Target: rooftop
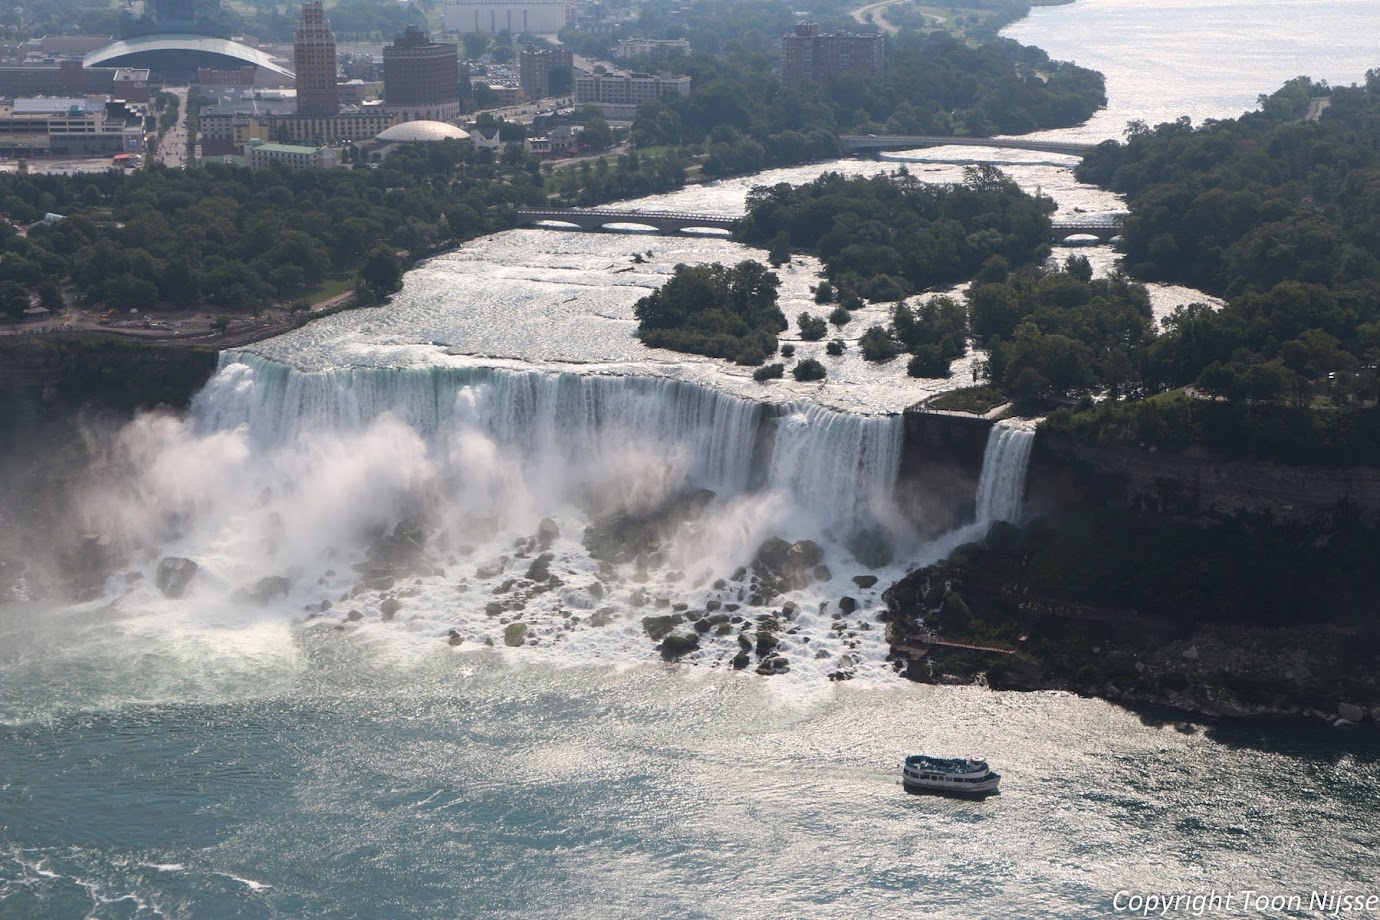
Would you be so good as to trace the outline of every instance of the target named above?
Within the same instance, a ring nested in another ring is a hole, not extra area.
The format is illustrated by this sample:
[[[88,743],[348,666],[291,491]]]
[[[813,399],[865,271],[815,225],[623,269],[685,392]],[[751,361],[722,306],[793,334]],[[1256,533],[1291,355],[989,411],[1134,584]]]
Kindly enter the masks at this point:
[[[379,133],[376,139],[385,142],[432,142],[450,139],[463,140],[470,136],[467,132],[455,126],[443,122],[424,120],[418,120],[397,124]]]
[[[12,113],[25,115],[87,114],[91,112],[105,109],[104,102],[75,97],[32,97],[14,99]]]
[[[254,149],[276,153],[308,155],[314,155],[320,151],[329,148],[273,143],[264,143],[250,147]]]
[[[119,41],[86,55],[83,65],[89,68],[102,66],[130,55],[146,54],[155,52],[188,51],[231,58],[245,64],[252,64],[285,78],[292,79],[294,74],[276,62],[266,53],[250,46],[227,39],[192,34],[170,33],[145,35]]]

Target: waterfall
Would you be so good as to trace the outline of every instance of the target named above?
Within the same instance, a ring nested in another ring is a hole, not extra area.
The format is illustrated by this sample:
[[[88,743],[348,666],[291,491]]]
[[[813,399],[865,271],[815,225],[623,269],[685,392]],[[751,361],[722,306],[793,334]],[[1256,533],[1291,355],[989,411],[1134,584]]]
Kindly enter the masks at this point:
[[[1034,439],[1034,431],[1001,425],[996,425],[991,429],[985,450],[976,503],[977,508],[976,519],[979,524],[988,525],[996,521],[1018,521],[1022,510],[1028,461]]]
[[[641,451],[649,461],[673,470],[686,485],[732,496],[760,487],[789,494],[795,504],[827,525],[865,524],[890,504],[901,457],[903,424],[899,416],[864,417],[805,403],[770,404],[741,398],[704,386],[668,378],[543,372],[486,367],[344,368],[309,374],[251,354],[226,352],[218,372],[194,402],[194,417],[202,433],[244,428],[257,449],[268,450],[317,433],[362,432],[381,416],[390,415],[433,445],[460,430],[477,431],[507,451],[530,479],[564,479],[573,490],[583,484],[573,470],[590,475],[618,470],[632,452]]]

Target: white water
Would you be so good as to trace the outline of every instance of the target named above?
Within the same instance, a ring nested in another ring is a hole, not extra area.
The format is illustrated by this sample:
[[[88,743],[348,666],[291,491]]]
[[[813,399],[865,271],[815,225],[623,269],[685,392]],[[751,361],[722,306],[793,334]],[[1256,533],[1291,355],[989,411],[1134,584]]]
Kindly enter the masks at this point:
[[[285,607],[299,618],[324,599],[337,605],[312,623],[414,635],[430,644],[455,628],[471,642],[497,639],[504,623],[482,612],[504,582],[521,578],[534,551],[523,545],[543,516],[555,517],[563,532],[552,548],[563,589],[523,598],[522,616],[544,648],[562,646],[561,660],[638,658],[651,654],[637,620],[668,605],[737,601],[738,585],[714,589],[714,580],[746,564],[765,537],[820,540],[835,577],[791,598],[803,606],[793,667],[808,637],[833,668],[843,655],[880,664],[880,634],[862,630],[880,603],[878,589],[855,590],[848,577],[864,570],[847,548],[849,533],[865,526],[886,533],[899,551],[896,564],[878,572],[880,583],[938,554],[962,532],[922,548],[899,520],[890,498],[899,456],[900,410],[937,391],[970,383],[975,356],[957,363],[948,380],[913,380],[899,360],[878,366],[861,360],[854,346],[839,359],[787,332],[800,357],[819,357],[830,370],[826,383],[752,382],[749,371],[715,360],[646,349],[635,340],[632,304],[680,262],[734,261],[761,253],[723,239],[520,231],[479,239],[408,272],[405,288],[389,307],[340,313],[231,357],[198,402],[194,421],[142,418],[122,436],[116,456],[117,489],[93,489],[91,529],[116,533],[143,549],[111,591],[127,624],[228,625],[239,633],[196,640],[194,657],[213,645],[266,650],[283,625],[281,608],[245,615],[235,593],[265,574],[286,574],[294,585]],[[715,491],[713,505],[669,538],[658,570],[648,573],[646,609],[630,604],[636,572],[601,573],[579,542],[585,526],[599,514],[644,507],[688,487]],[[752,185],[809,181],[825,169],[867,175],[903,164],[925,181],[958,181],[963,161],[991,157],[991,151],[952,149],[895,153],[891,162],[840,161],[700,185],[626,204],[627,208],[740,211]],[[437,519],[438,535],[427,550],[440,574],[413,584],[397,623],[379,624],[379,592],[348,596],[367,533],[425,513]],[[1024,187],[1054,196],[1062,216],[1119,211],[1117,196],[1075,182],[1069,158],[1004,150],[1000,164]],[[1029,437],[998,431],[986,458],[977,522],[1019,517]],[[1202,102],[1195,86],[1159,84],[1145,99],[1159,108],[1133,113],[1154,123],[1179,113],[1233,115],[1267,86],[1239,54],[1229,80],[1230,103]],[[165,601],[148,583],[159,554],[191,555],[203,566],[188,601]],[[805,257],[781,268],[783,311],[824,315],[809,295],[820,265]],[[1022,29],[1043,17],[1140,16],[1121,0],[1082,0],[1073,6],[1040,10]],[[861,601],[852,636],[829,636],[832,615],[811,613],[846,592]],[[599,575],[619,622],[599,630],[573,620],[601,603],[589,592]],[[1185,289],[1153,288],[1156,315],[1205,296]],[[852,345],[868,326],[886,321],[886,307],[871,307],[837,333]],[[720,663],[735,645],[708,641],[690,660]],[[1084,248],[1099,272],[1116,265],[1111,249]],[[1107,59],[1115,110],[1127,74]],[[1051,32],[1020,36],[1069,57]],[[1181,54],[1201,57],[1202,43],[1188,42]],[[365,619],[343,621],[353,606]]]
[[[983,464],[978,487],[976,520],[979,525],[989,525],[998,521],[1020,523],[1022,514],[1028,463],[1034,440],[1034,431],[1024,428],[999,424],[992,427],[984,454]]]
[[[433,447],[448,440],[478,437],[505,454],[505,463],[531,481],[549,484],[567,497],[604,479],[617,479],[624,498],[638,489],[622,477],[631,463],[647,452],[654,453],[658,480],[737,496],[755,484],[790,496],[797,508],[831,526],[851,527],[886,509],[898,473],[902,424],[899,416],[865,416],[829,410],[809,402],[761,403],[729,395],[713,388],[661,377],[556,373],[479,367],[350,368],[307,374],[248,354],[225,353],[218,374],[198,396],[194,408],[198,431],[208,435],[245,427],[255,448],[275,449],[309,436],[358,435],[385,417],[404,425]]]
[[[838,669],[864,678],[886,672],[884,631],[874,627],[881,592],[910,565],[929,559],[892,501],[901,453],[902,418],[837,412],[808,402],[761,403],[684,381],[654,377],[473,367],[346,368],[310,374],[248,354],[227,354],[188,418],[142,416],[120,433],[108,466],[86,494],[87,527],[130,549],[128,567],[111,580],[105,602],[124,629],[178,637],[188,660],[203,661],[213,643],[237,656],[266,653],[289,622],[435,649],[452,631],[464,640],[459,654],[503,643],[505,627],[519,620],[528,626],[523,653],[551,657],[563,664],[654,659],[657,653],[641,622],[644,616],[721,609],[734,615],[732,629],[705,633],[685,662],[722,668],[739,652],[738,633],[791,600],[800,610],[782,620],[781,653],[791,661],[790,680],[818,680]],[[640,559],[604,565],[582,544],[588,525],[616,514],[645,515],[694,490],[710,490],[713,500],[684,519],[659,525],[660,546],[633,546]],[[760,544],[770,538],[818,541],[830,572],[806,586],[757,601],[750,568]],[[391,532],[402,521],[421,521],[430,533],[420,570],[393,585],[366,584],[360,573],[372,535]],[[191,557],[200,567],[185,597],[167,600],[152,584],[161,556]],[[872,571],[848,547],[861,534],[896,551],[896,562]],[[289,579],[289,594],[261,610],[245,596],[266,575]],[[528,570],[542,553],[559,583],[553,588]],[[544,517],[561,531],[543,547],[535,537]],[[843,594],[857,598],[857,612],[844,615],[836,603]],[[852,576],[871,573],[879,580],[866,590],[853,584]],[[231,662],[200,666],[207,673],[237,673]],[[395,620],[384,616],[389,599],[403,604]]]

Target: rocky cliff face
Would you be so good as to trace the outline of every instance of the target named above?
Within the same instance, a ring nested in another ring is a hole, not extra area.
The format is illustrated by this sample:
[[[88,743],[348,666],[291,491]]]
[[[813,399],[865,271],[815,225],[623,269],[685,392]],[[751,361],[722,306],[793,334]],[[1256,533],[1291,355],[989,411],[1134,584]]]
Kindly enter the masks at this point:
[[[1176,452],[1124,447],[1090,447],[1041,434],[1032,457],[1030,487],[1035,504],[1049,506],[1078,498],[1095,501],[1112,508],[1187,515],[1265,510],[1282,520],[1311,520],[1346,503],[1368,516],[1380,516],[1380,468],[1367,467],[1338,470],[1294,467],[1258,462],[1225,460],[1199,448]]]
[[[61,406],[72,408],[92,406],[124,412],[157,405],[179,408],[184,407],[216,369],[217,351],[203,346],[157,345],[114,336],[80,335],[46,337],[12,336],[0,338],[0,400],[21,409],[26,405]]]
[[[904,416],[904,444],[898,483],[898,504],[918,527],[929,536],[936,536],[970,521],[974,518],[974,500],[988,436],[993,422],[977,417],[909,409]]]

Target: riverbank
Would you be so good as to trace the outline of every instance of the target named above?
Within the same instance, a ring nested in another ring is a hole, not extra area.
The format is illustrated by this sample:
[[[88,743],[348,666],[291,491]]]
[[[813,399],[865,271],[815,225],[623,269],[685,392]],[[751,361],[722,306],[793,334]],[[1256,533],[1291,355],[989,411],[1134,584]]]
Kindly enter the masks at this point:
[[[913,571],[885,592],[887,636],[895,666],[908,679],[925,683],[986,685],[995,690],[1062,690],[1125,704],[1150,704],[1210,717],[1307,719],[1346,728],[1365,722],[1380,723],[1380,686],[1374,665],[1380,658],[1380,632],[1362,618],[1325,618],[1323,610],[1298,611],[1298,621],[1317,616],[1318,621],[1266,625],[1250,622],[1214,622],[1211,610],[1178,610],[1178,616],[1086,600],[1076,586],[1098,559],[1064,559],[1065,591],[1050,586],[1039,573],[1071,548],[1064,532],[1084,526],[1076,509],[1065,509],[1023,531],[1004,523],[995,525],[983,541],[958,547],[945,561]],[[1225,573],[1220,584],[1198,582],[1207,595],[1232,590],[1235,573]],[[1132,512],[1118,515],[1128,532],[1138,528]]]

